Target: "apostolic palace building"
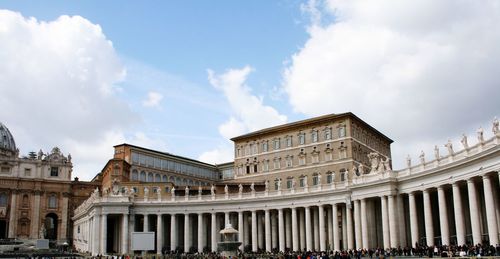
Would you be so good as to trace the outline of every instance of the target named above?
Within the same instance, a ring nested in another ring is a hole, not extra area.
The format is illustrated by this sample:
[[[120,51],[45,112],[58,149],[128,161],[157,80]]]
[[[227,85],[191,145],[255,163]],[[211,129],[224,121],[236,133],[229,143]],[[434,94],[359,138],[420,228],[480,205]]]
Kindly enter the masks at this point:
[[[385,248],[412,247],[418,243],[430,246],[457,244],[498,244],[500,228],[500,135],[498,119],[494,121],[491,130],[478,129],[477,136],[462,138],[460,147],[454,147],[451,141],[440,147],[436,146],[432,158],[422,153],[417,160],[407,159],[405,169],[392,170],[390,145],[393,141],[352,113],[344,113],[321,116],[264,129],[233,138],[235,160],[224,164],[212,165],[188,158],[128,144],[114,146],[114,155],[91,182],[70,181],[71,158],[63,156],[58,149],[32,158],[19,158],[14,145],[0,138],[0,164],[1,168],[0,205],[0,233],[36,237],[41,222],[49,217],[60,222],[57,239],[64,239],[67,232],[77,250],[93,254],[133,253],[133,235],[137,232],[154,232],[155,253],[169,250],[193,251],[215,251],[220,237],[219,232],[228,223],[238,230],[242,249],[256,251],[314,250],[318,251],[381,247]],[[67,199],[87,192],[90,198],[72,202],[80,206],[73,208]],[[56,209],[50,204],[55,195]],[[26,168],[31,168],[31,174],[26,175]]]

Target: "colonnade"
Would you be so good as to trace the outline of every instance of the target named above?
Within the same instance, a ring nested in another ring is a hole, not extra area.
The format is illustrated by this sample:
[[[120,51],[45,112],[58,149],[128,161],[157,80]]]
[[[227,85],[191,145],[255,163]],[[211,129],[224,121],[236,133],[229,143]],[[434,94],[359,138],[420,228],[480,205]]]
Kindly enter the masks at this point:
[[[411,232],[411,244],[419,243],[429,245],[427,246],[458,244],[480,244],[487,240],[490,244],[494,245],[499,244],[500,210],[498,193],[499,189],[497,185],[491,181],[493,174],[485,174],[481,176],[445,184],[430,188],[425,188],[421,191],[416,191],[408,193],[409,208],[409,225]],[[421,196],[423,205],[423,215],[417,211],[417,196]],[[437,203],[432,201],[431,196],[437,196]],[[424,230],[419,222],[423,216]]]
[[[131,232],[155,232],[155,252],[160,253],[164,250],[181,250],[193,252],[216,251],[220,237],[219,232],[228,222],[239,231],[239,239],[242,243],[240,248],[255,251],[316,250],[316,251],[353,249],[411,247],[418,245],[428,245],[474,244],[488,242],[493,245],[499,243],[500,211],[500,185],[498,173],[494,171],[454,181],[448,179],[439,184],[423,185],[418,188],[388,188],[376,196],[360,189],[355,193],[340,192],[333,194],[325,192],[326,196],[309,197],[305,196],[298,200],[281,200],[263,199],[258,204],[236,203],[230,206],[223,202],[211,204],[199,204],[186,207],[163,204],[143,206],[137,203],[132,211],[127,207],[119,214],[97,212],[75,225],[84,227],[89,241],[87,249],[94,254],[111,252],[127,253],[131,252]],[[113,244],[113,248],[106,247]]]

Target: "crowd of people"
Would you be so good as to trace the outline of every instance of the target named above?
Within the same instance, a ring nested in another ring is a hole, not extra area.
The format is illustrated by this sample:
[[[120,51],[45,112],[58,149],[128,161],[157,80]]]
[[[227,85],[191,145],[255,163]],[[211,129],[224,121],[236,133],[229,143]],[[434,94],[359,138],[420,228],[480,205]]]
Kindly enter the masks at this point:
[[[500,256],[500,243],[495,246],[482,245],[480,244],[475,245],[449,246],[434,246],[430,247],[417,244],[415,248],[371,249],[366,249],[335,251],[292,251],[288,250],[284,252],[280,252],[276,251],[272,252],[261,251],[257,252],[246,252],[238,251],[237,255],[230,259],[258,259],[262,258],[277,259],[359,259],[363,258],[378,259],[383,259],[387,257],[465,257]],[[125,255],[121,256],[113,256],[117,259],[139,259],[143,258],[166,259],[194,259],[203,258],[217,259],[228,258],[217,252],[196,253],[198,252],[186,253],[179,251],[164,251],[162,255],[132,256]],[[102,258],[101,255],[96,258]]]

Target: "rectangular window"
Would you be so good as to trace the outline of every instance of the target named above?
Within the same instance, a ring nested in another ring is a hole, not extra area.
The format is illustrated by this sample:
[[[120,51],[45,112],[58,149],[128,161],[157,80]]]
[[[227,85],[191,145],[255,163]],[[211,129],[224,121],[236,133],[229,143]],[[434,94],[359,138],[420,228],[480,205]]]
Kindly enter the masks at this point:
[[[305,143],[305,133],[300,133],[299,136],[299,143],[300,145],[304,145]]]
[[[331,128],[327,128],[326,130],[325,128],[325,140],[330,140],[331,138]]]
[[[288,157],[286,162],[286,166],[288,167],[292,167],[293,163],[293,158],[292,157]]]
[[[318,185],[318,175],[314,175],[313,178],[313,185]]]
[[[302,176],[299,180],[299,186],[303,188],[305,185],[305,178],[303,177]]]
[[[312,155],[311,159],[312,161],[310,162],[314,163],[318,163],[319,161],[319,155],[317,154],[313,154],[315,155]]]
[[[277,159],[275,159],[274,162],[274,169],[279,169],[280,167],[280,161]]]
[[[50,176],[55,177],[59,176],[58,175],[59,170],[58,167],[51,167],[50,174]]]
[[[301,156],[303,157],[299,157],[299,165],[305,165],[305,160],[306,162],[305,156]]]
[[[276,179],[274,183],[276,184],[274,184],[275,190],[278,190],[278,182]]]
[[[278,150],[280,147],[280,138],[278,138],[274,140],[274,150]]]
[[[317,130],[313,130],[312,132],[311,139],[313,143],[316,142],[318,142],[318,132]]]
[[[49,197],[48,203],[48,207],[51,208],[57,208],[57,197],[54,195],[53,195]]]
[[[332,183],[333,181],[333,175],[331,174],[327,174],[327,183]]]
[[[24,171],[24,175],[27,176],[31,176],[31,168],[25,168]]]
[[[287,146],[288,147],[292,147],[292,136],[288,136],[286,140]]]
[[[3,174],[9,174],[10,172],[10,168],[8,167],[1,167],[0,172]]]
[[[287,179],[287,189],[291,189],[292,187],[292,179]]]
[[[346,131],[345,126],[340,126],[338,130],[339,131],[339,135],[340,139],[341,137],[345,137],[346,133]]]
[[[325,154],[325,161],[331,161],[332,159],[332,153],[330,152],[326,153]]]
[[[262,151],[264,152],[268,152],[268,141],[264,141],[262,144]]]
[[[257,154],[258,152],[258,144],[254,144],[253,147],[252,152],[254,153],[252,154]]]

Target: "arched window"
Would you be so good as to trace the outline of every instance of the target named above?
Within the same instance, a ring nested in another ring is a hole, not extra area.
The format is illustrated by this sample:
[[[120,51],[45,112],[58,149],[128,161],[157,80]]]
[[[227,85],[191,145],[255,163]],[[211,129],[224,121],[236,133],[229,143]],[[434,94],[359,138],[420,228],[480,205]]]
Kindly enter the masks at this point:
[[[156,174],[155,177],[155,182],[161,182],[161,176],[158,174]]]
[[[169,178],[165,175],[163,175],[162,178],[162,182],[166,182],[169,180],[166,178]]]
[[[175,177],[174,176],[170,176],[169,178],[169,182],[174,183],[175,183]]]
[[[138,171],[134,169],[132,172],[132,181],[136,181],[139,180],[138,177]]]
[[[147,181],[149,182],[153,182],[154,178],[153,180],[153,174],[152,173],[148,173],[148,177]]]
[[[140,176],[140,181],[145,182],[146,182],[146,173],[143,171],[141,171]]]
[[[57,196],[55,194],[51,194],[48,198],[48,208],[55,209],[53,208],[57,208]]]

